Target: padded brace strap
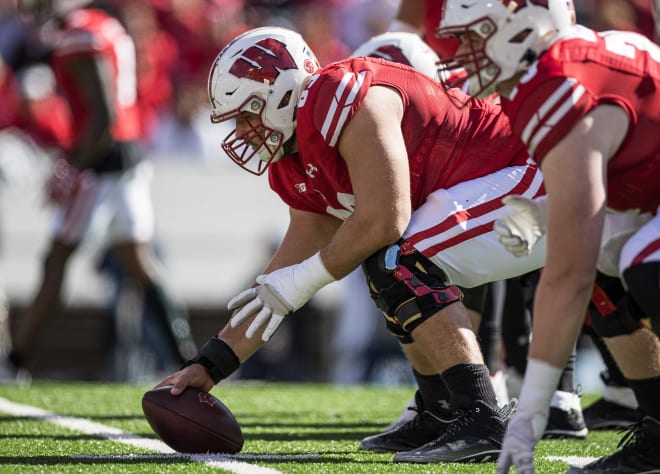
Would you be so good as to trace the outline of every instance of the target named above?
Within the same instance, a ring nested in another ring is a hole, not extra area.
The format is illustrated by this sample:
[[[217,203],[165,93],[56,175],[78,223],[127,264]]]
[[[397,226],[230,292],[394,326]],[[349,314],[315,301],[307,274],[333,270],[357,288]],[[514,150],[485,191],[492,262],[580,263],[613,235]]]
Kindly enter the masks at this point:
[[[381,250],[367,259],[363,266],[369,281],[370,292],[378,307],[385,313],[388,329],[398,337],[402,343],[412,342],[409,336],[412,331],[426,319],[450,304],[461,300],[463,293],[455,286],[448,287],[444,284],[446,277],[443,272],[406,241],[402,241],[397,245],[393,245]]]
[[[240,362],[233,350],[221,339],[216,336],[210,339],[199,351],[196,356],[186,362],[184,368],[193,364],[200,364],[208,371],[209,375],[215,384],[226,378],[239,368]]]

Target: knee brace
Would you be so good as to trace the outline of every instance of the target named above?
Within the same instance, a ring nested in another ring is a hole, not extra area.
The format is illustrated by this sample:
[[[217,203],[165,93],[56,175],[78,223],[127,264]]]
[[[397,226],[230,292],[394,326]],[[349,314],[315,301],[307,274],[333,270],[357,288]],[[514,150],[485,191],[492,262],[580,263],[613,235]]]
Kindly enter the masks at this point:
[[[371,295],[377,305],[383,312],[389,329],[403,344],[412,342],[411,333],[418,325],[443,308],[462,299],[462,294],[456,286],[446,286],[444,282],[446,278],[443,272],[408,243],[404,241],[398,244],[383,248],[365,260],[362,267],[366,275]]]
[[[589,314],[591,321],[591,325],[595,333],[601,337],[612,337],[631,334],[641,327],[641,322],[640,320],[643,316],[638,308],[625,292],[621,286],[607,281],[601,281],[601,285],[597,279],[592,293],[591,302],[589,309]]]
[[[623,277],[631,297],[641,310],[644,315],[650,319],[652,327],[655,333],[660,336],[660,262],[648,262],[628,267],[623,273]]]

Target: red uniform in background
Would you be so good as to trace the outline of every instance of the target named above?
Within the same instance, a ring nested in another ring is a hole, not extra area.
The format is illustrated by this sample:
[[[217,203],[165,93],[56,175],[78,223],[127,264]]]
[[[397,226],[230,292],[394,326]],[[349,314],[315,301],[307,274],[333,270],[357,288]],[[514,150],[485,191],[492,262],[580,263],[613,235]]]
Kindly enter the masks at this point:
[[[520,135],[537,162],[542,163],[545,156],[574,126],[578,121],[599,105],[607,103],[618,105],[626,111],[630,122],[628,134],[618,151],[608,163],[608,206],[619,211],[635,209],[655,213],[660,203],[660,133],[660,99],[655,92],[660,84],[660,59],[657,48],[646,38],[635,33],[613,32],[598,33],[580,26],[573,37],[556,42],[539,60],[521,80],[517,88],[508,99],[502,98],[503,108],[511,118],[514,132]]]

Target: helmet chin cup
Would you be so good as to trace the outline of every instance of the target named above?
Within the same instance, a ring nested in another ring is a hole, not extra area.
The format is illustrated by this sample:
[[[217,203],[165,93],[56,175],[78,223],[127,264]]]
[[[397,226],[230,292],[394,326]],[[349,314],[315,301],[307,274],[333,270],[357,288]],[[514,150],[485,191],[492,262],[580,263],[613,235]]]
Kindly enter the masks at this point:
[[[232,161],[250,173],[257,175],[262,175],[270,164],[278,160],[283,154],[283,150],[282,135],[261,125],[257,125],[247,133],[239,137],[234,129],[229,133],[222,144],[222,148]]]

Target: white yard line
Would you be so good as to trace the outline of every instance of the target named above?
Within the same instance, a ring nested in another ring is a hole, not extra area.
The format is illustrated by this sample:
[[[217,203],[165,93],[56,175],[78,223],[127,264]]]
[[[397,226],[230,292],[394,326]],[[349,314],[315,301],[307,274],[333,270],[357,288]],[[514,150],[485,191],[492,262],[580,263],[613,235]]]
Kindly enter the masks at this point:
[[[582,467],[587,464],[599,458],[594,457],[580,456],[545,456],[544,459],[551,461],[559,461],[567,463],[571,466],[577,466]]]
[[[230,455],[182,454],[176,452],[159,440],[145,438],[105,425],[81,418],[60,415],[32,406],[19,404],[0,397],[0,411],[16,416],[29,417],[49,422],[62,427],[118,442],[168,455],[162,457],[182,457],[196,462],[203,463],[211,467],[220,468],[238,474],[281,474],[280,471],[235,460]],[[261,460],[261,457],[254,456],[255,460]],[[139,458],[141,454],[130,455]]]

